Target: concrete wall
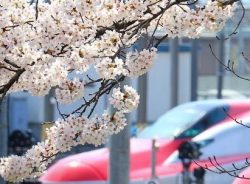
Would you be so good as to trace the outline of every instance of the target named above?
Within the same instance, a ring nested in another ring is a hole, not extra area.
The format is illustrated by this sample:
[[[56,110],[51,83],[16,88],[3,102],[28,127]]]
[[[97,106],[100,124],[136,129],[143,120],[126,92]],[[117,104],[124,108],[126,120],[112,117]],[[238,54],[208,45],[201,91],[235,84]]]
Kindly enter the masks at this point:
[[[171,60],[170,57],[171,57],[169,52],[159,52],[159,53],[153,67],[149,72],[148,77],[149,81],[148,82],[148,118],[149,122],[155,121],[159,116],[163,114],[170,109],[171,89],[172,83],[176,81],[171,80],[170,71]],[[179,92],[178,96],[180,104],[185,102],[190,101],[190,76],[191,78],[190,69],[191,69],[190,64],[190,53],[184,52],[179,54]]]

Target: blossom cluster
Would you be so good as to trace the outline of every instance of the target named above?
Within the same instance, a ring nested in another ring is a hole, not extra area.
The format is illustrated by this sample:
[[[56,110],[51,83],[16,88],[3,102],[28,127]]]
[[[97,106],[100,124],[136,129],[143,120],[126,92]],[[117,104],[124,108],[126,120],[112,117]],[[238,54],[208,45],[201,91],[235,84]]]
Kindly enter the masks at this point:
[[[124,63],[123,63],[122,59],[116,58],[113,62],[111,58],[105,58],[95,66],[97,73],[104,79],[114,79],[121,74],[126,75],[127,71],[124,67]]]
[[[204,32],[217,32],[221,30],[224,26],[228,18],[232,17],[236,5],[234,4],[231,6],[225,6],[221,5],[221,2],[215,1],[211,1],[209,0],[205,6],[197,6],[196,8],[192,8],[192,6],[182,5],[175,5],[168,9],[163,15],[160,19],[155,19],[152,23],[152,30],[153,30],[158,20],[160,29],[161,28],[162,32],[167,33],[169,37],[184,36],[184,37],[195,38],[199,37]],[[178,16],[172,16],[176,14]]]
[[[47,135],[46,141],[39,143],[31,148],[25,155],[21,156],[11,156],[4,158],[0,158],[0,173],[2,177],[6,180],[13,182],[18,182],[24,180],[22,179],[37,177],[41,175],[48,165],[54,158],[56,154],[70,150],[74,146],[87,143],[98,145],[105,143],[109,135],[116,133],[123,129],[126,125],[126,121],[124,113],[117,111],[111,115],[106,111],[101,117],[94,117],[90,119],[84,117],[80,117],[70,116],[63,120],[63,119],[56,121],[54,125],[46,131]]]
[[[109,100],[110,100],[110,104],[111,104],[118,110],[127,113],[133,111],[138,106],[139,102],[139,96],[136,91],[136,90],[129,86],[125,85],[124,88],[124,92],[122,92],[120,88],[115,88],[114,87],[113,92]]]
[[[72,81],[65,81],[65,83],[61,84],[60,87],[55,90],[55,94],[56,98],[58,101],[59,102],[66,104],[73,102],[76,100],[80,99],[83,95],[84,91],[84,84],[78,79],[76,79]]]
[[[155,58],[157,49],[155,48],[150,48],[152,49],[148,50],[145,49],[140,52],[132,52],[128,53],[126,61],[126,64],[128,68],[130,77],[137,77],[144,74],[152,67],[154,58]]]
[[[122,75],[130,77],[137,77],[146,73],[152,66],[156,55],[157,49],[153,47],[149,50],[145,49],[139,52],[138,51],[128,52],[125,57],[124,62],[121,58],[116,58],[113,60],[110,58],[105,58],[100,62],[95,65],[96,70],[100,77],[104,79],[116,79],[118,75],[119,76]]]

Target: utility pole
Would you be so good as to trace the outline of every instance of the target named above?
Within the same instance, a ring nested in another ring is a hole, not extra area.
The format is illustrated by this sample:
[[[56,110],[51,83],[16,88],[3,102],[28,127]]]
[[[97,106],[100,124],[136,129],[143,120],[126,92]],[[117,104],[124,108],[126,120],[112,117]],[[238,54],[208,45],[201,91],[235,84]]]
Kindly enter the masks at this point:
[[[110,159],[109,168],[109,184],[129,184],[130,162],[130,122],[129,115],[126,116],[127,120],[127,124],[128,124],[122,131],[117,134],[112,135],[110,141],[110,156],[109,161]],[[122,85],[129,84],[129,81],[125,81]],[[114,112],[114,108],[112,111]]]
[[[8,117],[7,119],[8,113],[7,111],[8,107],[7,102],[7,98],[6,96],[0,104],[0,133],[1,137],[0,142],[0,156],[6,156],[8,151],[8,121],[7,123]]]
[[[54,93],[54,89],[52,88],[48,94],[44,97],[44,120],[45,122],[49,122],[54,121],[54,105],[51,101],[51,97],[52,98]]]
[[[139,77],[138,78],[138,92],[140,95],[140,102],[138,106],[137,113],[137,123],[142,125],[146,125],[147,123],[147,95],[148,77],[147,73]],[[138,42],[138,49],[139,51],[147,45],[148,35],[144,35]]]
[[[195,101],[197,100],[198,80],[198,57],[197,53],[198,49],[197,45],[198,40],[196,39],[192,39],[191,42],[191,74],[191,92],[190,101]],[[190,0],[190,4],[191,4],[189,7],[194,10],[195,10],[196,6],[196,4],[194,0]]]
[[[138,92],[140,95],[140,102],[138,106],[137,121],[138,123],[142,125],[146,125],[147,123],[147,92],[148,80],[148,76],[146,73],[138,78]]]
[[[217,98],[220,99],[222,98],[223,80],[224,74],[224,67],[220,62],[218,68],[217,86]],[[225,57],[224,50],[225,52],[225,44],[224,33],[222,32],[220,36],[219,47],[219,58],[222,63],[225,63],[224,59]]]
[[[172,85],[170,86],[171,90],[171,108],[172,108],[178,105],[178,87],[179,81],[178,83],[179,77],[179,68],[178,70],[179,65],[178,48],[178,39],[177,37],[175,38],[170,40],[170,44],[171,58],[171,77],[171,83]]]
[[[197,51],[198,49],[197,44],[198,46],[197,40],[193,39],[195,40],[192,40],[191,45],[191,95],[190,100],[192,101],[196,101],[197,99],[197,91],[198,75],[198,62]]]
[[[0,104],[0,133],[1,137],[0,142],[0,157],[7,156],[8,152],[8,109],[7,98],[6,96]],[[1,177],[0,179],[0,184],[4,184],[5,183],[3,179]]]

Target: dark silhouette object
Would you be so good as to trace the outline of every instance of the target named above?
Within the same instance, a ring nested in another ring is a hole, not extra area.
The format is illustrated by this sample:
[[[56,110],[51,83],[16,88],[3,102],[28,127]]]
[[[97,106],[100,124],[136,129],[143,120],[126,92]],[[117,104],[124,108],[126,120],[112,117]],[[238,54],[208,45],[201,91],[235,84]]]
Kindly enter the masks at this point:
[[[23,155],[24,153],[36,143],[36,141],[30,130],[28,130],[24,132],[20,130],[14,130],[10,135],[9,137],[8,148],[10,154],[15,154],[19,156]]]
[[[193,174],[196,179],[196,183],[199,184],[203,184],[204,182],[204,176],[206,171],[205,170],[203,167],[199,167],[195,169],[194,168],[194,173]]]
[[[189,141],[182,143],[179,148],[179,158],[182,160],[188,159],[190,160],[194,159],[198,159],[201,154],[200,149],[199,151],[200,147],[199,144],[198,144],[194,142]]]
[[[190,183],[204,184],[204,179],[205,171],[206,170],[201,167],[194,169],[194,173],[193,174],[196,180],[194,182],[191,176],[190,171],[189,169],[192,162],[192,160],[197,159],[201,156],[200,147],[200,145],[194,142],[188,141],[181,144],[178,150],[179,150],[179,159],[181,160],[183,167],[182,178],[183,184],[192,184]]]
[[[41,184],[41,182],[37,181],[25,181],[23,182],[19,183],[21,184]]]

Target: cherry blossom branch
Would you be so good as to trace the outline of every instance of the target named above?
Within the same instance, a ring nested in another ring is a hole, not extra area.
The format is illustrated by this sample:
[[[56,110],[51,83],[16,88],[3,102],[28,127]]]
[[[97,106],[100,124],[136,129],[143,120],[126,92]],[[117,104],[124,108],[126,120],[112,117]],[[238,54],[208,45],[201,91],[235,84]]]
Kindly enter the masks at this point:
[[[25,72],[25,69],[21,69],[16,71],[14,76],[8,81],[9,82],[0,87],[0,96],[1,94],[0,100],[0,104],[1,104],[5,96],[14,83],[18,82],[19,77]]]
[[[245,56],[244,52],[241,53],[245,61],[249,64],[250,64],[250,59]]]
[[[35,9],[36,12],[35,17],[36,21],[37,20],[39,15],[39,9],[38,11],[39,5],[39,0],[36,0]]]
[[[230,5],[236,2],[239,2],[240,6],[242,10],[242,14],[240,18],[232,32],[226,37],[225,38],[221,38],[218,36],[215,37],[219,40],[224,39],[222,40],[226,40],[230,38],[230,37],[238,33],[237,31],[243,20],[245,16],[245,8],[241,0],[230,0],[225,2],[224,3],[223,1],[222,6],[225,6]]]
[[[235,70],[234,66],[234,62],[229,59],[227,63],[228,64],[224,64],[224,62],[219,59],[215,53],[210,43],[209,46],[209,47],[212,54],[219,64],[223,66],[226,71],[229,71],[237,77],[244,80],[249,81],[250,81],[250,79],[242,76],[236,73]]]
[[[59,105],[59,103],[56,97],[55,96],[56,106],[57,110],[60,115],[63,119],[64,121],[65,119],[65,118],[67,115],[61,112]]]
[[[217,174],[227,174],[233,177],[244,179],[248,179],[249,180],[250,178],[243,175],[237,174],[241,171],[245,169],[250,166],[250,162],[249,162],[247,157],[245,160],[244,165],[238,166],[237,166],[233,163],[231,164],[232,168],[233,169],[227,169],[222,166],[217,159],[216,156],[213,156],[208,158],[211,165],[211,166],[206,165],[208,164],[203,164],[194,160],[193,161],[194,163],[200,167],[201,167],[206,170]],[[211,167],[212,165],[213,169]]]
[[[121,82],[125,79],[125,76],[121,76],[118,80],[113,80],[101,81],[101,85],[99,89],[95,92],[94,96],[89,100],[87,102],[85,99],[85,103],[81,105],[81,106],[77,108],[72,112],[70,114],[80,113],[79,114],[79,116],[82,116],[86,111],[89,106],[91,106],[91,104],[94,104],[89,113],[88,118],[91,116],[101,96],[103,96],[105,94],[109,94],[112,88]],[[67,115],[66,117],[70,116],[71,115]]]
[[[4,58],[4,62],[10,65],[15,68],[20,69],[20,67],[15,64],[16,63],[9,61],[11,60],[5,59]]]
[[[223,108],[224,113],[231,119],[238,124],[243,126],[247,128],[250,128],[250,126],[246,124],[244,124],[242,120],[238,120],[238,119],[229,114],[225,108]]]

